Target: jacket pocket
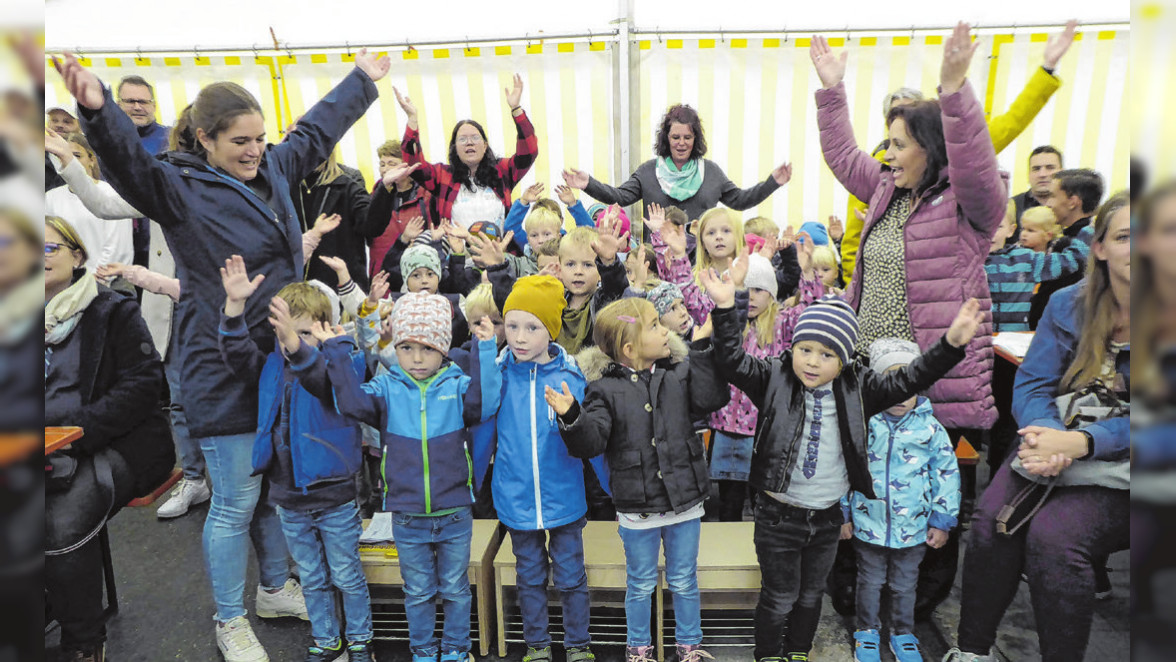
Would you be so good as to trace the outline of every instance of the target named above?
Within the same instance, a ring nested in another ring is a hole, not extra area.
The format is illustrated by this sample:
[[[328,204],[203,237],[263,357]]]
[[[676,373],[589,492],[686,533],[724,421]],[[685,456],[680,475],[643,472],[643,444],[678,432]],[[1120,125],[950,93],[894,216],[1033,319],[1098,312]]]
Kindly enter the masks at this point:
[[[694,432],[687,437],[688,460],[690,465],[688,471],[692,472],[695,487],[704,494],[709,491],[709,470],[705,455],[705,448],[699,434]]]
[[[609,460],[611,475],[610,481],[615,501],[622,504],[642,504],[645,500],[644,478],[642,461],[640,451],[622,451]]]

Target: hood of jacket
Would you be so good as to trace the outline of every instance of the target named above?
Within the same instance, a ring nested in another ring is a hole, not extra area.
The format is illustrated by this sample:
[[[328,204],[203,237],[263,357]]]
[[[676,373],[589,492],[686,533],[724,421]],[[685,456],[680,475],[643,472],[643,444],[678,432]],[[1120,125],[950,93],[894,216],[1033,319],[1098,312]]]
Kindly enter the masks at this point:
[[[597,347],[590,347],[575,354],[574,361],[580,368],[588,382],[596,381],[615,370],[620,370],[623,368]],[[670,349],[670,356],[657,361],[656,365],[667,367],[678,364],[685,360],[689,354],[689,347],[684,339],[677,334],[672,332],[667,335]]]

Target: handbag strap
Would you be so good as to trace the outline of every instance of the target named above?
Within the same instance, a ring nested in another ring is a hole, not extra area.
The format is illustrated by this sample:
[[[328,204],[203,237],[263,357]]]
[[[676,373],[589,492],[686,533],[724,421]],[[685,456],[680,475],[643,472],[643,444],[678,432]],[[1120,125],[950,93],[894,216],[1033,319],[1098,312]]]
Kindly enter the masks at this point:
[[[107,457],[104,453],[99,452],[92,456],[92,462],[98,485],[106,490],[109,495],[109,499],[106,510],[96,527],[89,532],[80,540],[72,545],[56,550],[45,550],[44,555],[49,556],[56,556],[68,554],[80,548],[91,540],[105,527],[114,504],[115,494],[115,489],[111,467]]]

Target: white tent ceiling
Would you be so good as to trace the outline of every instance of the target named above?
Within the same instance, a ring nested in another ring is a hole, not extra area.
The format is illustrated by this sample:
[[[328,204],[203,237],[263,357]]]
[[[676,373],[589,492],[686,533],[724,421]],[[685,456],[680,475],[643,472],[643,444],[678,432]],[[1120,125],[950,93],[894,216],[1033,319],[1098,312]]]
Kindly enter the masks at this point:
[[[444,0],[433,2],[406,2],[402,0],[182,0],[44,0],[47,50],[81,49],[85,51],[143,51],[272,48],[271,26],[284,48],[370,44],[381,45],[548,36],[611,32],[625,0],[566,2],[547,0]],[[959,18],[980,26],[1009,26],[1058,25],[1073,17],[1086,24],[1123,23],[1130,21],[1129,3],[1100,0],[1072,0],[1059,15],[1053,3],[1004,0],[964,3],[924,0],[885,2],[858,0],[825,0],[819,3],[790,1],[728,0],[721,2],[684,2],[680,0],[632,0],[635,27],[639,30],[714,32],[720,30],[827,30],[900,29],[950,26]]]

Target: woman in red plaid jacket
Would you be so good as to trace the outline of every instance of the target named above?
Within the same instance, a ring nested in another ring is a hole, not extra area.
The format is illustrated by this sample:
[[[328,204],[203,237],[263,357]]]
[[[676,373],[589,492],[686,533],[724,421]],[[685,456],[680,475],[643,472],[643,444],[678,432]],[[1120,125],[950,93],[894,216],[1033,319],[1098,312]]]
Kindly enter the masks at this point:
[[[517,128],[516,154],[508,159],[499,159],[488,145],[485,131],[479,123],[471,119],[460,120],[454,128],[449,145],[448,164],[431,164],[424,159],[420,141],[417,109],[410,99],[394,88],[397,100],[407,115],[407,122],[402,144],[404,159],[407,164],[421,164],[411,176],[433,195],[430,204],[433,219],[451,219],[454,224],[466,228],[478,221],[490,221],[501,227],[511,204],[511,192],[536,160],[538,145],[533,126],[520,105],[523,86],[521,76],[515,74],[513,88],[504,90]]]

